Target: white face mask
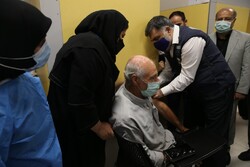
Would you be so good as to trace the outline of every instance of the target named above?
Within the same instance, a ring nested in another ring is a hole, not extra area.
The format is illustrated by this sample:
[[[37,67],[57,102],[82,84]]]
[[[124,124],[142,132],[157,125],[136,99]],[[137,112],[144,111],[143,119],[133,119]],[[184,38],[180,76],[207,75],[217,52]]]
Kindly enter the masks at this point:
[[[46,40],[45,42],[38,52],[33,55],[29,57],[21,58],[14,58],[0,57],[0,59],[11,60],[17,61],[30,59],[33,58],[36,63],[36,65],[28,69],[24,68],[13,67],[8,65],[5,65],[0,63],[0,66],[2,66],[6,68],[17,70],[24,71],[31,71],[41,67],[44,65],[45,65],[49,58],[51,49],[50,48],[47,43]]]
[[[216,21],[215,26],[217,32],[219,33],[223,33],[227,32],[231,30],[231,22],[230,21],[226,21],[222,20],[220,21]]]

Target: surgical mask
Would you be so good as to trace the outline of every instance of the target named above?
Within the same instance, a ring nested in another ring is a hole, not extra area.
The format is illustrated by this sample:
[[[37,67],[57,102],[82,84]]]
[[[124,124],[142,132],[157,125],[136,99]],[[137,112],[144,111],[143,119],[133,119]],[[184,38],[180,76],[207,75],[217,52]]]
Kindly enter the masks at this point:
[[[155,42],[154,43],[155,48],[161,51],[165,52],[169,46],[170,44],[170,42],[167,38],[164,32],[164,37],[159,40]]]
[[[50,55],[51,49],[47,43],[46,40],[45,42],[38,52],[36,53],[32,56],[34,60],[36,63],[36,65],[28,69],[27,71],[31,71],[39,68],[43,66],[47,63],[48,60]]]
[[[151,97],[152,96],[159,90],[160,86],[160,82],[151,82],[147,83],[147,89],[145,90],[141,90],[142,95],[145,97]]]
[[[7,65],[3,64],[0,63],[0,66],[2,66],[6,68],[17,70],[24,71],[31,71],[41,67],[44,65],[45,65],[49,58],[51,49],[50,48],[47,43],[46,40],[45,42],[38,52],[33,55],[29,57],[19,58],[14,58],[0,57],[0,59],[19,61],[25,60],[33,58],[36,63],[36,65],[28,69],[26,68],[20,68]]]
[[[231,30],[231,22],[230,21],[226,21],[222,20],[223,21],[216,21],[215,26],[216,31],[219,33],[223,33],[227,32]]]

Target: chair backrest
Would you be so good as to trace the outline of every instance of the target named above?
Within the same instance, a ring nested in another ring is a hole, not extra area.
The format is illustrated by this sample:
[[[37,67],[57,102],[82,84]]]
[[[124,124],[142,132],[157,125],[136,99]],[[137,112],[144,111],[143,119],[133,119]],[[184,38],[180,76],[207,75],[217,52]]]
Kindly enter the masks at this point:
[[[149,158],[149,157],[144,149],[141,144],[131,142],[121,137],[117,134],[115,134],[119,147],[118,157],[117,159],[116,166],[119,167],[155,167]]]

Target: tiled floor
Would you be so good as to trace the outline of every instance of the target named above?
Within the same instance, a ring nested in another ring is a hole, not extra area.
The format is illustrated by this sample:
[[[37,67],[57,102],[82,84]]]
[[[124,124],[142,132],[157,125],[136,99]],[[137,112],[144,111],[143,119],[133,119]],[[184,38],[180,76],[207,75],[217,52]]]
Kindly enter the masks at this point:
[[[234,143],[231,147],[230,153],[231,155],[231,164],[227,167],[250,167],[250,161],[242,161],[238,159],[238,155],[243,151],[246,151],[248,148],[247,130],[248,125],[248,121],[244,120],[237,114],[236,123],[236,134]]]

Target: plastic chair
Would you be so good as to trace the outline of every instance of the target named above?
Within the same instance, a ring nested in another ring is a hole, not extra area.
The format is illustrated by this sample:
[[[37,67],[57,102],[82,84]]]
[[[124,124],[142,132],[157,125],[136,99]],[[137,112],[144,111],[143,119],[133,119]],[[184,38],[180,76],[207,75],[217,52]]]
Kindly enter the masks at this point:
[[[143,148],[141,144],[131,142],[123,138],[116,134],[115,133],[119,147],[118,156],[116,164],[116,167],[154,167],[153,163],[151,161]]]
[[[226,144],[226,140],[221,137],[216,135],[209,131],[205,129],[198,129],[200,130],[189,131],[191,132],[181,135],[178,136],[178,140],[182,140],[189,144],[189,145],[195,149],[196,153],[196,154],[192,156],[173,163],[172,164],[176,167],[189,167],[213,155],[223,148]],[[118,143],[119,147],[118,156],[116,164],[117,167],[154,167],[154,166],[146,152],[143,148],[141,144],[137,143],[130,142],[116,134],[115,133]]]
[[[174,163],[175,167],[183,167],[192,166],[192,165],[200,162],[205,159],[210,157],[219,151],[226,148],[226,141],[223,137],[219,136],[208,130],[203,128],[202,128],[200,129],[193,130],[181,136],[181,140],[185,141],[187,143],[193,148],[195,149],[196,153],[195,155],[177,162],[175,164]]]

